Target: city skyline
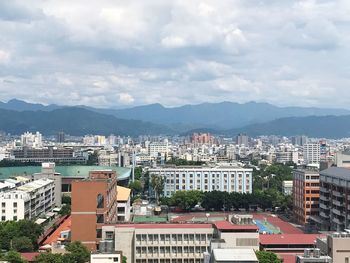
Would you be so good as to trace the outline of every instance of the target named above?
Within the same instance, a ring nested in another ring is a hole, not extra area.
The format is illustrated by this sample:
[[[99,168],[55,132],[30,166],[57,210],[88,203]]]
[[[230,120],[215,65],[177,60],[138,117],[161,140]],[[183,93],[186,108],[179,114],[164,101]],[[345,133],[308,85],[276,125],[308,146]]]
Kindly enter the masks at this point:
[[[350,4],[346,1],[172,1],[151,0],[144,3],[138,1],[91,1],[88,6],[82,1],[71,2],[67,1],[3,1],[0,5],[1,35],[0,40],[0,100],[5,101],[14,98],[45,104],[85,105],[99,107],[133,106],[160,102],[167,107],[208,102],[232,101],[242,103],[250,101],[266,102],[281,106],[303,106],[334,107],[333,100],[337,101],[336,107],[350,108],[347,90],[349,79],[347,75],[349,18]],[[334,99],[329,100],[330,93]]]

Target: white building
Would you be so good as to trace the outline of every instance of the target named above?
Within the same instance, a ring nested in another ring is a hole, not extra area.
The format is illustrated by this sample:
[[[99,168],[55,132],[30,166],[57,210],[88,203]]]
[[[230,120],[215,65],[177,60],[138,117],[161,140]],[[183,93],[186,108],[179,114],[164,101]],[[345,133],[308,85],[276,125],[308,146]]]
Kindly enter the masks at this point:
[[[38,132],[34,133],[36,134],[29,133],[31,132],[27,132],[22,135],[21,136],[21,145],[23,146],[35,148],[40,148],[43,146],[42,141],[42,135]]]
[[[90,263],[122,263],[122,257],[121,253],[117,253],[118,252],[114,253],[102,253],[100,254],[92,253],[90,259]]]
[[[118,221],[130,221],[131,201],[130,197],[131,191],[131,189],[125,187],[119,186],[117,186],[117,213]]]
[[[305,164],[319,164],[320,162],[320,144],[318,143],[308,143],[303,145],[303,152],[304,160]]]
[[[157,157],[159,154],[164,156],[164,155],[168,153],[168,141],[165,140],[164,142],[151,142],[148,146],[148,151],[150,156],[153,157]]]
[[[1,221],[28,219],[35,219],[40,215],[45,214],[53,209],[55,205],[54,181],[49,179],[40,179],[23,185],[16,188],[16,190],[12,190],[7,192],[0,193],[0,198],[1,206],[0,215]]]
[[[298,152],[296,151],[280,151],[276,152],[276,161],[277,163],[281,163],[285,164],[291,162],[296,163],[297,165],[298,161]]]
[[[252,175],[253,169],[242,168],[233,166],[231,167],[199,167],[194,166],[190,167],[155,168],[149,169],[150,176],[163,176],[165,179],[164,195],[168,197],[177,191],[182,190],[197,190],[206,192],[215,190],[228,192],[251,193],[252,191]]]

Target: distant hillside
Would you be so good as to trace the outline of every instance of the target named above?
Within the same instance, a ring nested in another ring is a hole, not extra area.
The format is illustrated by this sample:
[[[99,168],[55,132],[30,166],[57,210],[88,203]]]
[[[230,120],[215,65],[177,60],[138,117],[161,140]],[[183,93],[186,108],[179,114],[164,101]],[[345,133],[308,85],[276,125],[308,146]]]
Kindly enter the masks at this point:
[[[65,107],[67,108],[58,109],[51,111],[22,111],[22,112],[0,109],[0,130],[13,134],[20,134],[26,131],[39,131],[46,135],[53,135],[60,131],[66,132],[67,134],[79,136],[89,134],[95,134],[108,135],[112,134],[123,135],[129,135],[133,136],[149,134],[151,135],[166,134],[173,134],[172,130],[164,126],[140,121],[119,119],[113,116],[99,113],[76,107]]]
[[[185,132],[194,129],[202,128],[218,130],[223,130],[237,128],[253,124],[272,121],[280,118],[291,117],[320,116],[335,115],[333,116],[350,115],[350,111],[343,109],[310,108],[300,107],[279,107],[266,103],[261,103],[251,102],[242,104],[231,102],[222,102],[220,103],[205,103],[197,105],[188,105],[170,108],[165,107],[160,104],[153,104],[123,109],[101,108],[95,108],[82,105],[77,107],[103,114],[109,114],[121,119],[139,120],[168,126],[170,129],[174,129],[179,133]],[[63,108],[66,106],[33,104],[14,99],[6,103],[0,103],[0,108],[21,111],[29,110],[32,111],[51,111],[59,108]]]
[[[48,105],[47,106],[42,104],[29,103],[21,100],[13,99],[6,102],[0,102],[0,109],[3,109],[17,111],[36,111],[40,110],[45,111],[50,111],[61,108],[63,107],[54,104]]]
[[[342,109],[329,109],[313,108],[291,107],[279,107],[264,103],[257,103],[253,102],[242,104],[226,102],[220,103],[205,103],[197,105],[188,105],[172,108],[167,108],[159,104],[155,104],[125,109],[109,111],[110,113],[120,118],[129,119],[138,119],[155,123],[169,125],[174,123],[191,124],[191,129],[201,128],[224,129],[237,128],[256,123],[262,123],[280,118],[287,117],[320,116],[331,115],[349,115],[350,111]]]
[[[258,124],[249,125],[241,128],[228,130],[222,133],[232,136],[239,133],[244,132],[251,136],[268,135],[274,135],[291,136],[301,134],[312,137],[323,138],[339,138],[350,137],[350,114],[345,116],[320,116],[298,117],[282,118],[269,122]]]

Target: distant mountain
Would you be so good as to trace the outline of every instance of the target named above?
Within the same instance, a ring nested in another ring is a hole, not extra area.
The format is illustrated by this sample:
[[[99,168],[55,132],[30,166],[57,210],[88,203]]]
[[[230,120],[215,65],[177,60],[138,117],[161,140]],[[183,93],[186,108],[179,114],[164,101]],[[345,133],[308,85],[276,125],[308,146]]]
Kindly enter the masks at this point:
[[[279,107],[266,103],[261,103],[251,102],[242,104],[231,102],[223,102],[219,103],[204,103],[196,105],[186,105],[178,107],[165,107],[160,104],[153,104],[123,109],[103,108],[95,108],[82,105],[77,107],[102,114],[112,115],[120,119],[137,120],[154,123],[163,126],[167,126],[169,130],[174,130],[178,133],[183,133],[188,131],[201,129],[214,130],[226,130],[238,128],[259,123],[269,122],[281,118],[315,116],[326,116],[330,115],[335,116],[350,115],[350,110],[340,109],[315,108],[307,107]],[[6,103],[0,102],[0,109],[8,109],[16,111],[50,111],[58,109],[66,108],[66,106],[34,104],[14,99]]]
[[[228,130],[220,133],[230,135],[234,135],[242,132],[246,133],[250,136],[269,135],[291,136],[296,135],[306,135],[310,137],[325,138],[341,138],[350,137],[350,114],[345,116],[316,116],[283,118],[264,123],[249,125],[241,128]]]
[[[99,113],[76,107],[66,107],[61,109],[57,109],[50,111],[13,111],[0,109],[0,130],[13,134],[21,134],[26,131],[39,131],[46,135],[53,135],[60,131],[64,131],[68,134],[78,136],[89,134],[95,134],[108,135],[112,134],[123,135],[129,135],[133,136],[149,134],[150,135],[167,134],[171,134],[174,132],[165,126],[141,121],[119,119],[114,116]]]
[[[289,117],[317,116],[334,115],[346,115],[350,114],[350,110],[338,109],[308,108],[300,107],[279,107],[266,103],[259,103],[251,102],[243,104],[228,102],[220,103],[205,103],[197,105],[187,105],[179,107],[167,108],[159,104],[154,104],[125,109],[115,110],[110,111],[110,114],[126,119],[137,119],[165,125],[171,125],[175,123],[181,123],[184,125],[191,125],[188,129],[204,128],[221,129],[226,129],[242,127],[248,125],[258,123],[262,123],[280,118]]]
[[[0,102],[0,109],[4,109],[18,111],[36,111],[40,110],[45,111],[49,111],[57,109],[63,107],[54,104],[48,105],[46,107],[46,105],[30,103],[21,100],[13,99],[6,102]]]

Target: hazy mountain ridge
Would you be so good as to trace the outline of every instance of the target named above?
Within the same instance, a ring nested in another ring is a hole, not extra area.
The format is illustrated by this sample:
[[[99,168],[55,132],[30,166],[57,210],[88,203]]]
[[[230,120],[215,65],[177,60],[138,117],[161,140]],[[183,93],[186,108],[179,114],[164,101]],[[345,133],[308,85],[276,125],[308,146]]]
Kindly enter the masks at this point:
[[[13,134],[21,134],[26,131],[39,131],[46,135],[53,135],[60,131],[64,131],[68,134],[73,135],[80,136],[88,134],[95,134],[108,135],[112,134],[137,136],[143,134],[148,134],[152,135],[173,133],[173,131],[165,126],[140,121],[119,119],[114,116],[103,114],[76,107],[66,107],[61,109],[57,109],[50,111],[13,111],[0,109],[0,130]]]

